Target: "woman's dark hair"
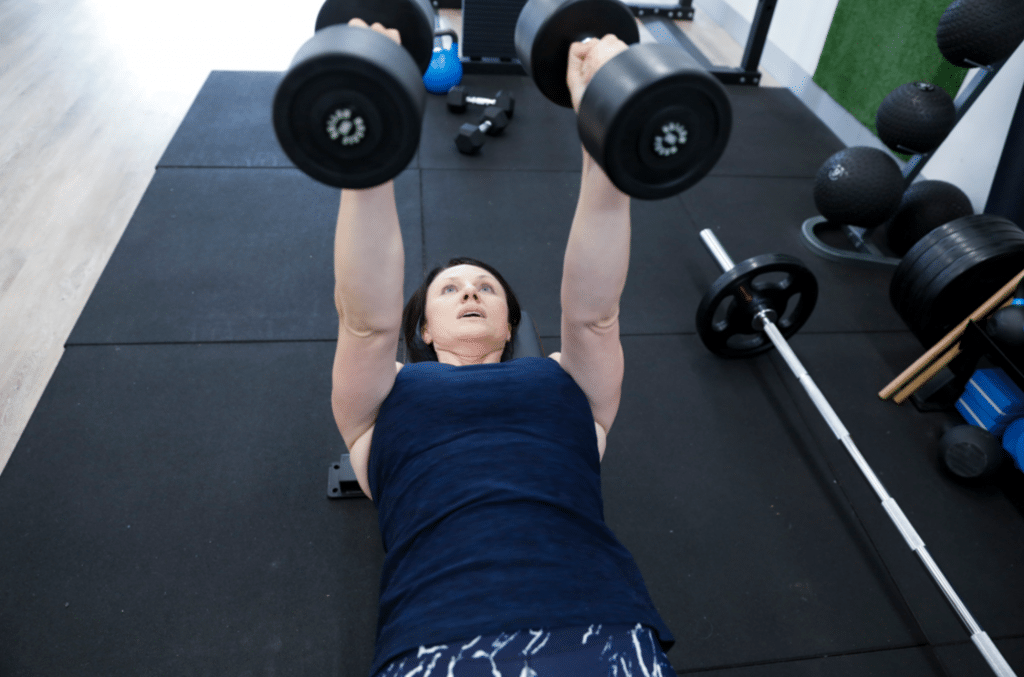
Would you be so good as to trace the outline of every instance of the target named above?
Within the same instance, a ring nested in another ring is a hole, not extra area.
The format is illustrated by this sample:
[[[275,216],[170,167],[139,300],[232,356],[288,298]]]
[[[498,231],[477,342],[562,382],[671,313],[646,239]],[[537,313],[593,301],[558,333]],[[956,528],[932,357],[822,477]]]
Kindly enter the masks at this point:
[[[444,266],[438,266],[428,273],[423,283],[412,296],[403,310],[403,331],[406,346],[405,350],[407,363],[439,360],[434,347],[425,343],[422,338],[422,328],[425,321],[425,314],[427,291],[430,285],[440,272],[452,267],[466,264],[476,266],[486,270],[498,280],[504,290],[508,307],[508,319],[514,337],[521,320],[521,309],[516,295],[500,273],[490,265],[471,258],[461,257],[452,259]],[[513,345],[514,341],[507,342],[501,357],[502,362],[512,359]]]

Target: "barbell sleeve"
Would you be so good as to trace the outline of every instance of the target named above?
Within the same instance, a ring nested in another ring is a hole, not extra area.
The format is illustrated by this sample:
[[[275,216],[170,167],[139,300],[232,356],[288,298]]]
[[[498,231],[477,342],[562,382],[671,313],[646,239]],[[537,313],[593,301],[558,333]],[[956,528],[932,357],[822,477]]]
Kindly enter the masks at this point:
[[[764,309],[758,314],[762,330],[769,338],[835,435],[842,443],[881,502],[883,508],[904,539],[910,549],[916,554],[968,631],[975,645],[997,677],[1017,677],[1014,672],[987,634],[979,626],[927,550],[922,539],[893,497],[889,495],[879,479],[854,443],[850,434],[774,323]],[[725,273],[735,267],[731,258],[710,229],[700,231],[700,238]]]

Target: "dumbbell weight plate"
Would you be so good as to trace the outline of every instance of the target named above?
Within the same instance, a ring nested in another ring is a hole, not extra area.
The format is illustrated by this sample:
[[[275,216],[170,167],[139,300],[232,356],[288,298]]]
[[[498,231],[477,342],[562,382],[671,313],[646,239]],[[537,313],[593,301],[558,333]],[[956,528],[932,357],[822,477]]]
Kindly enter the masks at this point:
[[[681,192],[703,178],[719,160],[727,145],[732,125],[731,105],[725,90],[718,80],[699,67],[682,48],[655,43],[634,46],[610,59],[593,77],[580,103],[578,121],[579,135],[588,152],[601,164],[609,178],[622,192],[641,199],[661,199]]]
[[[714,353],[723,357],[747,357],[768,351],[773,345],[767,335],[752,327],[753,315],[751,307],[769,307],[776,312],[777,318],[774,323],[784,337],[788,338],[797,332],[809,318],[817,299],[818,287],[815,277],[803,263],[794,257],[781,254],[767,254],[745,260],[718,278],[712,285],[699,304],[696,317],[697,331],[705,345]]]
[[[520,12],[514,34],[514,42],[517,54],[526,71],[533,79],[544,96],[559,106],[572,108],[571,96],[566,81],[569,50],[572,42],[588,37],[602,37],[607,34],[614,34],[628,45],[639,43],[640,38],[636,20],[626,5],[608,0],[529,0]]]
[[[317,32],[332,25],[346,24],[353,18],[360,18],[369,25],[378,22],[390,29],[397,29],[401,37],[402,45],[413,58],[422,76],[428,69],[433,55],[435,11],[429,0],[326,0],[318,14],[315,27]]]
[[[365,188],[375,186],[394,178],[409,164],[419,144],[425,98],[422,76],[407,51],[385,36],[368,29],[335,24],[321,30],[302,46],[275,93],[273,112],[274,127],[281,147],[298,168],[322,183],[340,188]]]

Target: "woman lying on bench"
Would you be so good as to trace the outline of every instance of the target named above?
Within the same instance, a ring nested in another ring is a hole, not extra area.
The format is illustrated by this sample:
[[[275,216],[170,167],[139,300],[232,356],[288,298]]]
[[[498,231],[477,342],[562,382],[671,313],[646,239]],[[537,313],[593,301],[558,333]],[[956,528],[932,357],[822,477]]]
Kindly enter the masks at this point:
[[[376,649],[371,674],[382,677],[436,676],[595,677],[637,675],[668,677],[675,674],[664,653],[674,640],[657,612],[633,558],[604,523],[599,464],[620,403],[624,364],[617,317],[629,261],[630,203],[584,150],[580,194],[565,254],[561,291],[561,353],[510,360],[513,336],[520,321],[519,301],[497,270],[474,259],[455,259],[431,272],[403,310],[404,253],[392,182],[370,189],[342,191],[336,238],[336,298],[340,324],[333,378],[333,409],[360,487],[376,504],[386,554],[381,579]],[[626,46],[612,36],[571,46],[567,79],[576,109],[591,74]],[[393,361],[403,331],[407,349],[407,364]]]

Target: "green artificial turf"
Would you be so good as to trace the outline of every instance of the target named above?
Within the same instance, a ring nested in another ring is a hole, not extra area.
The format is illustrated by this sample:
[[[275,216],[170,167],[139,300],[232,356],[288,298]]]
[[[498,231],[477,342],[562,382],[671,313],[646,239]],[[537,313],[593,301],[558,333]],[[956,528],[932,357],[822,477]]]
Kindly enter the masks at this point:
[[[840,0],[813,80],[876,135],[875,114],[880,104],[891,91],[908,82],[925,81],[940,86],[954,99],[968,70],[950,65],[939,52],[936,41],[936,27],[950,0]]]

